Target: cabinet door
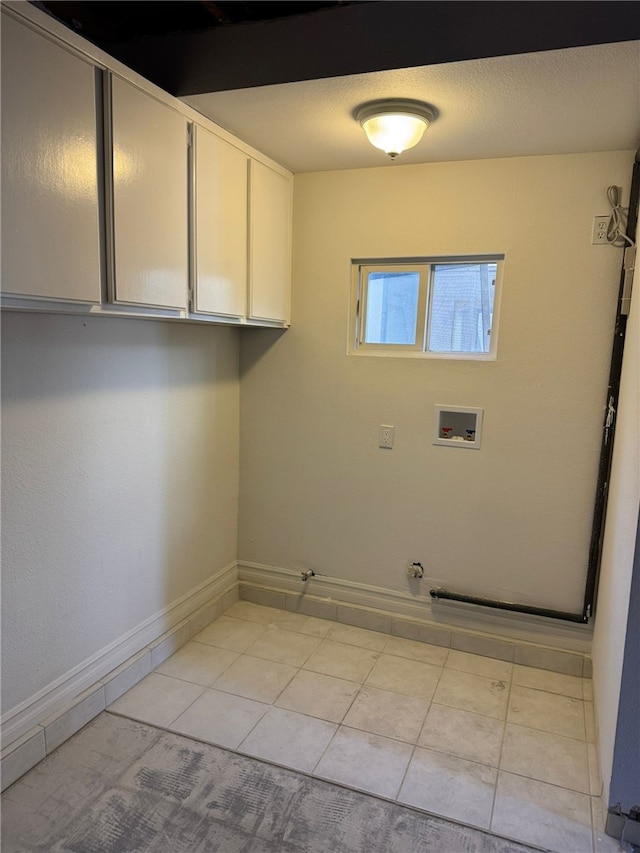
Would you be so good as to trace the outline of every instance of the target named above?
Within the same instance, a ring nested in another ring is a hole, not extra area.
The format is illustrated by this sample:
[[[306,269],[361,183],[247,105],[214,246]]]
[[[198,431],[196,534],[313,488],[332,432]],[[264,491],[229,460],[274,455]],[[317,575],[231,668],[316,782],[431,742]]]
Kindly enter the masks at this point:
[[[250,192],[250,299],[249,318],[289,323],[291,288],[291,184],[290,180],[261,163],[251,160]]]
[[[247,156],[231,145],[200,127],[195,126],[193,146],[193,195],[194,199],[193,258],[193,308],[194,312],[243,318],[246,311],[247,273]]]
[[[96,70],[90,64],[3,13],[2,25],[2,289],[9,294],[75,302],[99,302],[101,297],[100,223],[98,209],[98,174],[96,128]]]
[[[186,118],[124,80],[112,75],[110,99],[111,150],[108,164],[112,186],[111,298],[118,303],[178,309],[187,307],[188,277],[188,224],[187,199],[188,183]]]

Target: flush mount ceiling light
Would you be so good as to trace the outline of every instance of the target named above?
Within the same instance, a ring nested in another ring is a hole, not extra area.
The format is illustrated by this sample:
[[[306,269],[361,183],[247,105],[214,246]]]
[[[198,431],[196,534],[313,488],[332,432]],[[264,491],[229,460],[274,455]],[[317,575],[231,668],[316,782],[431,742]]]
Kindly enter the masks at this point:
[[[403,151],[416,145],[429,125],[437,116],[437,110],[431,105],[417,100],[401,99],[386,99],[364,103],[353,112],[354,119],[359,122],[372,145],[386,152],[392,160]]]

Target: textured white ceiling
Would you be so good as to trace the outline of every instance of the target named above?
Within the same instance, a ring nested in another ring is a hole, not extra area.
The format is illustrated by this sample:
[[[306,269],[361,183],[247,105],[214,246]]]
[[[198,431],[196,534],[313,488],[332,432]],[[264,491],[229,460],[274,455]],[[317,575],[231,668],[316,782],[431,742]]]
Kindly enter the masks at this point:
[[[294,172],[320,171],[378,166],[389,162],[385,154],[371,147],[352,115],[354,108],[365,101],[385,97],[413,98],[434,104],[440,113],[416,148],[402,154],[396,161],[403,164],[545,154],[632,149],[640,146],[640,41],[618,43],[468,61],[190,96],[183,99],[194,108]]]

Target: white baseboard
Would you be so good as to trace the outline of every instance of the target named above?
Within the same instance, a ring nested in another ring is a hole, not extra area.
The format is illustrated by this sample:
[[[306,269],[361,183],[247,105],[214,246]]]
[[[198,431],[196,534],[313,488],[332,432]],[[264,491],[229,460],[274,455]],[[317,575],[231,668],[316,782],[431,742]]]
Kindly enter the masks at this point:
[[[447,645],[446,634],[472,637],[495,638],[496,645],[510,643],[525,649],[530,645],[532,651],[538,648],[573,654],[585,659],[590,654],[592,634],[590,626],[561,622],[541,617],[497,611],[459,603],[435,601],[429,596],[427,587],[423,592],[413,595],[407,591],[386,589],[317,574],[304,583],[299,572],[252,562],[238,561],[238,577],[241,588],[250,588],[270,590],[272,594],[278,590],[286,596],[285,606],[290,610],[314,600],[320,616],[322,602],[328,618],[336,618],[341,621],[340,616],[331,616],[328,606],[359,608],[375,612],[382,618],[424,626],[425,637],[430,630],[437,639],[427,641]]]
[[[207,580],[150,617],[27,699],[4,714],[0,720],[3,750],[62,709],[118,667],[183,622],[202,608],[214,602],[230,589],[237,587],[237,564],[234,562],[219,571]]]
[[[238,596],[269,606],[284,608],[399,636],[569,674],[590,677],[590,631],[584,626],[550,625],[548,620],[525,615],[514,618],[512,614],[471,612],[468,606],[457,607],[433,602],[429,595],[390,590],[320,575],[303,582],[299,572],[262,564],[235,561],[125,634],[5,714],[0,722],[2,729],[2,789],[11,784],[192,637],[237,600]]]

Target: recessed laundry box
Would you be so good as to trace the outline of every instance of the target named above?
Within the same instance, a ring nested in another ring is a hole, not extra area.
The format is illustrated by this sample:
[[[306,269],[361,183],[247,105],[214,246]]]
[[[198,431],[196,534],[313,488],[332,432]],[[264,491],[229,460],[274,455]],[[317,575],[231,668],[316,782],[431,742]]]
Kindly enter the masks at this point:
[[[483,408],[477,408],[435,404],[433,444],[452,447],[471,449],[480,449],[483,415]]]

